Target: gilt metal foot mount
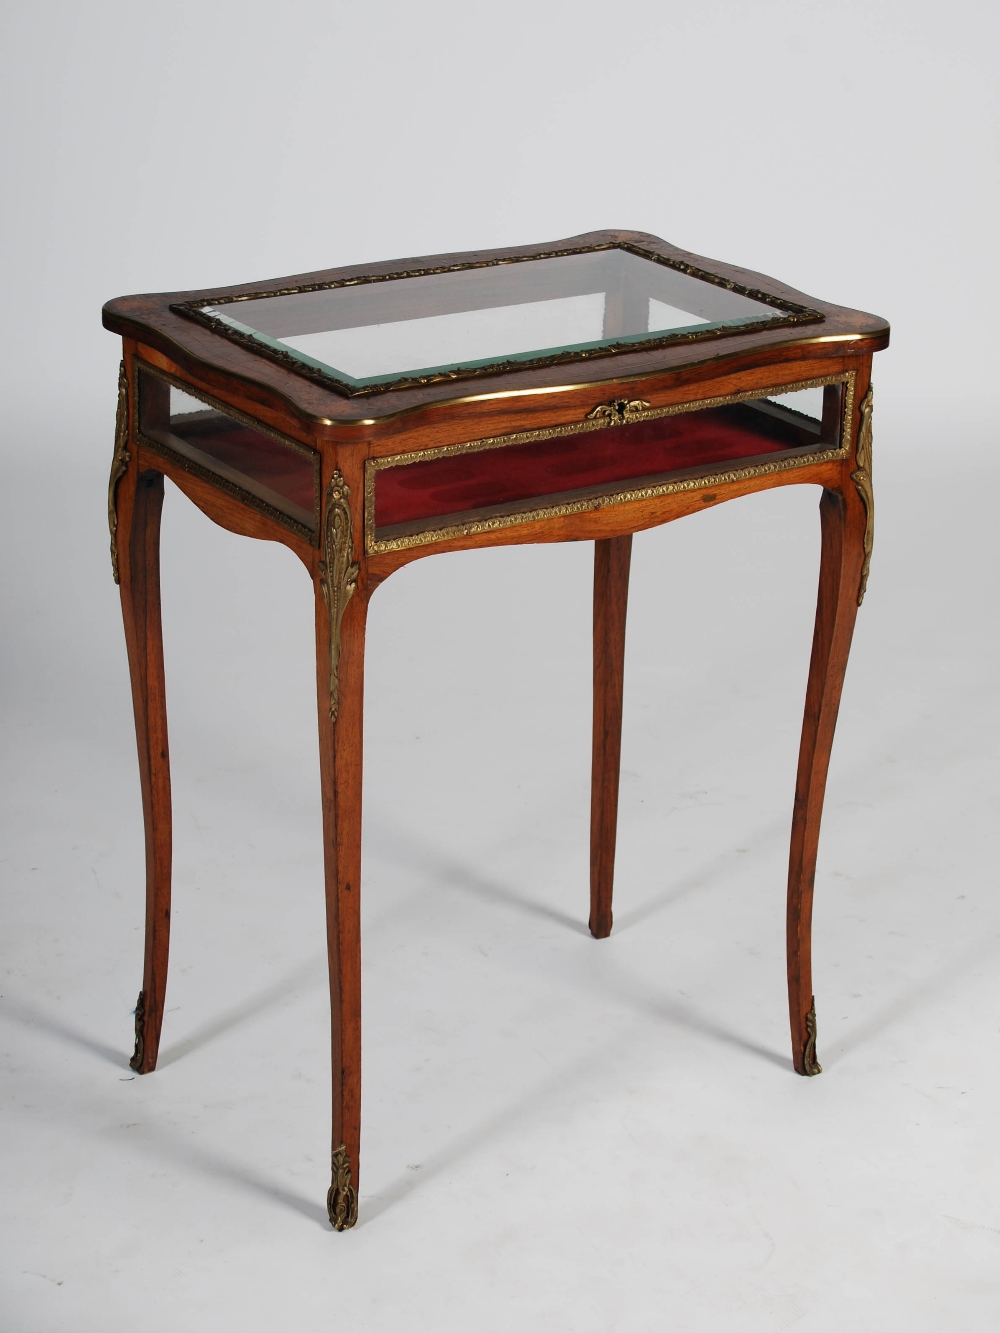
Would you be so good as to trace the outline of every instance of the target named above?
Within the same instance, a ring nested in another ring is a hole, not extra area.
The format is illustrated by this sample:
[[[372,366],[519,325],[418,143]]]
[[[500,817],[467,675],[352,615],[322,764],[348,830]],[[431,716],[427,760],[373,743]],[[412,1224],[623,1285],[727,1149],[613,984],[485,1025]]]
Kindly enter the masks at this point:
[[[335,1230],[342,1231],[353,1227],[357,1220],[358,1203],[356,1190],[351,1183],[351,1167],[345,1144],[341,1144],[332,1154],[332,1181],[327,1197],[327,1205],[330,1222]]]
[[[803,1052],[803,1073],[807,1076],[814,1076],[822,1072],[822,1065],[817,1061],[816,1052],[817,1024],[814,997],[810,1009],[806,1017],[806,1028],[807,1038]]]
[[[138,996],[134,1013],[135,1017],[135,1041],[134,1052],[129,1062],[130,1067],[141,1074],[145,1051],[144,1046],[144,1032],[145,1014],[144,991],[140,991]]]

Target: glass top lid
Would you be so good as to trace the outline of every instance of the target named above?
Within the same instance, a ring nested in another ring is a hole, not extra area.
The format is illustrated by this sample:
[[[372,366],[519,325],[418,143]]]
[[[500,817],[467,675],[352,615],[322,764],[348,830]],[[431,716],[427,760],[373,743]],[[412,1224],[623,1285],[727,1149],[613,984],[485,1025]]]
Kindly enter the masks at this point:
[[[593,250],[498,263],[461,265],[431,274],[354,279],[296,291],[184,305],[179,308],[230,337],[279,358],[282,362],[352,395],[468,377],[533,364],[548,364],[739,332],[818,317],[817,313],[759,292],[749,294],[710,275],[696,276],[653,255],[615,245]]]

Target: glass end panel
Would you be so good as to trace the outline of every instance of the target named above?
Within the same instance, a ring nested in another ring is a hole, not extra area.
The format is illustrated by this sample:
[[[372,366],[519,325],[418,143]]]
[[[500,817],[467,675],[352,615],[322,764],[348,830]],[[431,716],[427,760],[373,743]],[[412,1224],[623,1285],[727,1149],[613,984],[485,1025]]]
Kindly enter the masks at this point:
[[[641,343],[675,334],[757,327],[789,318],[789,309],[762,301],[616,246],[609,249],[380,281],[361,281],[337,287],[210,304],[198,309],[241,335],[327,373],[351,387],[388,385],[395,380],[525,363],[552,356]]]
[[[287,442],[270,432],[234,418],[192,394],[149,373],[139,371],[140,429],[143,435],[259,500],[311,531],[315,531],[318,499],[317,456],[304,446]]]
[[[454,451],[435,458],[383,468],[375,474],[375,534],[378,541],[409,536],[476,519],[516,513],[689,478],[748,467],[757,462],[808,455],[839,444],[842,385],[836,385],[692,410],[629,424],[515,443],[480,451]]]

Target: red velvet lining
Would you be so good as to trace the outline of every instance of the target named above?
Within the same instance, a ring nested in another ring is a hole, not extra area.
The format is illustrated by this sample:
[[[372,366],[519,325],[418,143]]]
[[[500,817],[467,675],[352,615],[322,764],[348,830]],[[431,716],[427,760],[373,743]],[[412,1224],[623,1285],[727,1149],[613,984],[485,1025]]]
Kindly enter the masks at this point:
[[[171,432],[197,449],[288,500],[311,515],[314,510],[314,468],[313,461],[263,434],[223,417],[209,432],[203,428],[187,431],[175,417],[171,425]]]
[[[456,455],[381,470],[376,475],[375,498],[376,526],[382,527],[647,476],[703,468],[817,442],[751,408],[722,407],[549,440]]]

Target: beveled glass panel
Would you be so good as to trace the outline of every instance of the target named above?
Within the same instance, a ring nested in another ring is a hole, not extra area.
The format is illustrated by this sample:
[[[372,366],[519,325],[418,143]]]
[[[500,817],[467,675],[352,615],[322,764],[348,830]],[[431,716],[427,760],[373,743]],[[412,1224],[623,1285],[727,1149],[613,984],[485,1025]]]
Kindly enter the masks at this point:
[[[314,532],[318,497],[318,454],[265,428],[230,416],[221,409],[152,374],[139,371],[139,427],[143,436],[197,465],[198,469],[218,478]]]
[[[394,540],[466,522],[522,512],[691,477],[706,476],[780,458],[802,457],[839,444],[843,386],[839,383],[784,394],[708,407],[636,422],[475,450],[453,450],[409,464],[401,460],[376,471],[374,479],[375,540]]]
[[[418,276],[355,282],[320,290],[302,291],[207,304],[196,308],[237,334],[330,375],[352,388],[386,385],[401,379],[527,363],[548,357],[649,342],[676,334],[698,335],[713,330],[737,331],[789,318],[789,308],[775,299],[773,304],[624,249],[610,248]]]

